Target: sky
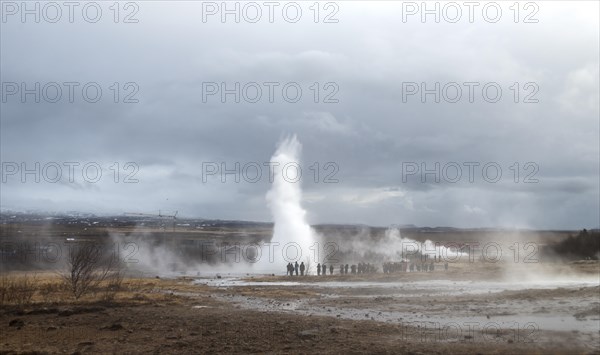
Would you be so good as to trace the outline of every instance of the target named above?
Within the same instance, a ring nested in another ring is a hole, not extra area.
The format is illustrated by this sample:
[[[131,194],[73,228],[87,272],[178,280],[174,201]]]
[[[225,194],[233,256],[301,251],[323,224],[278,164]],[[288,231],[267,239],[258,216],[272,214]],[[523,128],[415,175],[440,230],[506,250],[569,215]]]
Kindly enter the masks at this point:
[[[475,2],[472,8],[460,2],[429,2],[426,9],[419,2],[379,1],[297,2],[227,2],[199,2],[185,1],[75,2],[72,8],[59,3],[29,2],[24,9],[20,2],[2,2],[0,32],[2,98],[0,112],[1,206],[3,210],[79,211],[105,214],[175,212],[186,217],[272,221],[265,197],[271,185],[269,162],[281,140],[295,135],[302,145],[301,161],[287,170],[291,183],[301,184],[307,218],[310,223],[412,224],[422,226],[488,227],[555,229],[593,228],[600,226],[599,3],[595,1]]]

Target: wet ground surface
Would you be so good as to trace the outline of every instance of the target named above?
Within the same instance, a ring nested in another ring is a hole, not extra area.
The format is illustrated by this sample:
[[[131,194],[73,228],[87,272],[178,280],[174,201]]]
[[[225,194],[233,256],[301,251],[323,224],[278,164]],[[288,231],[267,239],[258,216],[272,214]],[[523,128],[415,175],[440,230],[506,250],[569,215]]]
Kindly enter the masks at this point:
[[[196,279],[195,283],[209,286],[220,291],[216,296],[219,300],[232,303],[245,309],[310,316],[323,316],[351,320],[368,320],[376,322],[437,330],[460,337],[477,332],[491,334],[503,331],[513,332],[519,341],[526,342],[546,341],[557,331],[574,342],[593,351],[600,351],[600,282],[589,279],[572,281],[566,280],[545,280],[523,283],[500,281],[464,281],[437,279],[395,282],[391,281],[325,281],[315,282],[299,280],[257,281],[247,278]]]

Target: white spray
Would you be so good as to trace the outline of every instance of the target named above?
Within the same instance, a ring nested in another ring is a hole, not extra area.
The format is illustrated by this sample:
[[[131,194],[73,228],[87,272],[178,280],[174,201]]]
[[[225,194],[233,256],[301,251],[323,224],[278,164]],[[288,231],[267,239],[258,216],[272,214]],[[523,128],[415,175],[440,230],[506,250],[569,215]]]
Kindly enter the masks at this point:
[[[274,251],[272,261],[263,253],[261,257],[260,268],[266,271],[282,272],[288,262],[307,262],[310,257],[315,240],[315,233],[306,221],[306,211],[301,207],[302,194],[301,187],[300,168],[299,159],[301,151],[301,145],[295,135],[282,140],[271,159],[274,175],[272,187],[265,197],[270,208],[274,221],[273,235],[271,241]]]

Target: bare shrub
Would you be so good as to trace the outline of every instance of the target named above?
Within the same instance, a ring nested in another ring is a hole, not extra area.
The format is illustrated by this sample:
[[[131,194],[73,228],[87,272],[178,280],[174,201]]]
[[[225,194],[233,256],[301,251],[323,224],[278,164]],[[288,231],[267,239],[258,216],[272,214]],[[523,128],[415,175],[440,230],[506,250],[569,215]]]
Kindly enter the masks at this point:
[[[65,282],[57,282],[52,281],[39,284],[37,288],[38,294],[44,302],[50,302],[60,300],[64,297],[64,293],[69,293],[70,291]]]
[[[1,275],[0,278],[0,306],[2,306],[6,304],[7,303],[8,295],[10,291],[8,276],[6,275]]]
[[[27,275],[21,276],[15,276],[11,277],[7,275],[2,275],[0,278],[0,305],[13,304],[20,306],[26,305],[30,303],[36,291],[35,280],[35,276],[31,277]]]
[[[102,294],[102,299],[105,301],[112,301],[115,297],[116,293],[121,290],[122,286],[123,278],[123,272],[120,263],[117,263],[114,269],[107,276],[105,280],[106,282]]]
[[[73,296],[77,299],[89,291],[97,289],[100,284],[116,272],[120,273],[118,270],[119,259],[112,254],[107,257],[104,254],[104,249],[98,244],[87,242],[82,242],[69,248],[67,260],[67,269],[63,278]]]
[[[49,283],[45,283],[39,286],[39,294],[42,298],[44,301],[48,301],[50,298],[50,296],[56,293],[57,289],[56,285]]]
[[[305,275],[310,275],[311,272],[315,272],[312,269],[311,260],[309,256],[307,259],[306,257],[305,270]]]

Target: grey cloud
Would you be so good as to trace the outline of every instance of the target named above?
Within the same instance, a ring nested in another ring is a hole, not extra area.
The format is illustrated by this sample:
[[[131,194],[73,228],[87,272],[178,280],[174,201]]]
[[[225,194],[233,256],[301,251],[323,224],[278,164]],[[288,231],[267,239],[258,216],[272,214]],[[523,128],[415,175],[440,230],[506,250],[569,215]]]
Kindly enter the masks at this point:
[[[191,216],[261,220],[271,219],[263,197],[270,186],[264,179],[255,184],[212,181],[202,183],[202,162],[267,162],[282,136],[295,132],[303,144],[304,190],[311,223],[350,222],[385,225],[393,223],[464,226],[523,226],[541,228],[574,228],[598,226],[598,162],[600,154],[598,51],[589,43],[598,43],[598,28],[598,3],[543,3],[540,24],[489,23],[460,24],[402,23],[399,4],[340,3],[339,24],[315,24],[311,22],[242,24],[201,21],[200,4],[187,2],[173,4],[142,2],[139,24],[31,24],[9,23],[1,25],[2,82],[95,81],[104,89],[102,102],[21,103],[14,99],[2,104],[0,156],[3,162],[96,161],[102,164],[136,162],[140,168],[138,184],[128,185],[103,182],[90,189],[82,180],[74,184],[34,184],[11,181],[2,184],[2,207],[40,208],[120,213],[131,208],[145,210],[172,209]],[[497,81],[503,89],[502,101],[491,105],[478,97],[475,103],[421,103],[417,95],[402,103],[402,82],[444,82]],[[278,97],[274,103],[222,103],[217,99],[202,103],[202,82],[298,82],[303,90],[302,100],[292,105]],[[473,183],[402,181],[402,162],[431,163],[498,162],[509,182],[490,184],[480,180]],[[131,81],[139,84],[139,104],[113,104],[109,85]],[[538,184],[513,184],[508,166],[533,162],[539,165]],[[310,87],[314,82],[339,84],[338,104],[314,103]],[[339,167],[336,184],[314,183],[308,165],[335,162]],[[512,83],[523,83],[537,82],[539,104],[513,103]]]

